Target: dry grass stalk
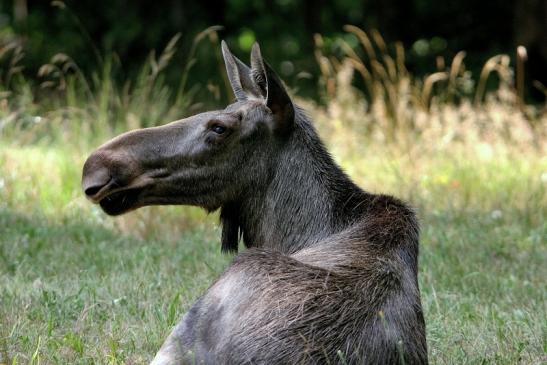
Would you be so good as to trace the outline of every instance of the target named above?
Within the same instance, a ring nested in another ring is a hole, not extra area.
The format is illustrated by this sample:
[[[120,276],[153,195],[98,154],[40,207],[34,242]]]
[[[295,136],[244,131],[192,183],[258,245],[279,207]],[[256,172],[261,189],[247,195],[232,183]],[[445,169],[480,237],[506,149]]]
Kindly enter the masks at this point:
[[[454,57],[450,69],[449,76],[449,80],[447,92],[447,102],[453,102],[453,97],[457,87],[456,82],[458,76],[463,69],[463,61],[466,55],[465,51],[459,51]]]
[[[358,37],[364,56],[359,56],[359,49],[354,49],[344,41],[340,41],[345,57],[335,58],[324,55],[318,37],[316,53],[322,72],[323,84],[328,86],[329,114],[335,117],[337,123],[347,123],[352,126],[365,125],[364,129],[374,139],[408,141],[420,136],[429,140],[436,138],[442,141],[459,141],[472,144],[487,140],[493,143],[510,141],[525,148],[533,145],[542,148],[547,125],[546,114],[538,110],[524,113],[515,107],[515,90],[512,79],[513,75],[508,55],[498,55],[487,60],[482,69],[476,88],[465,67],[464,60],[466,55],[464,51],[459,51],[449,63],[448,68],[422,78],[410,76],[406,70],[404,49],[401,43],[396,43],[393,56],[378,34],[369,37],[366,32],[353,26],[346,26],[345,30]],[[348,68],[355,69],[365,83],[364,95],[352,87],[352,80],[346,76],[353,74]],[[488,79],[492,72],[500,78],[497,89],[487,92]],[[537,88],[547,93],[547,88],[536,82]],[[473,103],[465,97],[474,91]],[[337,73],[347,75],[343,77],[336,77]],[[460,96],[456,105],[455,96]],[[530,118],[537,120],[530,122]]]
[[[516,90],[518,98],[519,107],[523,110],[524,108],[524,64],[527,59],[527,49],[523,46],[518,46],[516,52]]]
[[[421,95],[422,103],[425,109],[429,111],[430,104],[431,92],[434,84],[440,81],[448,79],[448,74],[445,72],[437,72],[430,75],[425,78],[423,86]]]

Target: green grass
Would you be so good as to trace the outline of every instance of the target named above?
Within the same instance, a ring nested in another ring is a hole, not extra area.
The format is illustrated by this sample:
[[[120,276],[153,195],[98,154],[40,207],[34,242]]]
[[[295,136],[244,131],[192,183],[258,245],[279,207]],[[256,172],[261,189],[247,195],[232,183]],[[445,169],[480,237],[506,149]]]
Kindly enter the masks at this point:
[[[181,214],[180,208],[152,209],[115,220],[107,217],[80,197],[79,176],[83,156],[71,157],[74,151],[33,147],[29,148],[1,148],[0,153],[0,199],[0,291],[0,363],[127,363],[144,363],[156,351],[164,336],[187,308],[225,268],[230,258],[219,256],[215,238],[218,233],[213,221],[206,223],[205,214],[195,210]]]
[[[159,207],[145,208],[119,218],[110,218],[86,201],[79,190],[80,171],[86,152],[71,147],[49,146],[9,146],[6,142],[0,150],[0,363],[31,364],[144,363],[149,361],[173,326],[189,306],[219,276],[231,259],[220,254],[217,218],[188,207]],[[455,148],[430,154],[406,153],[388,146],[373,144],[356,149],[341,148],[332,137],[328,142],[339,161],[362,186],[372,191],[393,193],[412,202],[418,209],[422,224],[422,234],[420,279],[432,363],[509,364],[538,364],[545,360],[547,323],[546,315],[547,209],[547,160],[539,154],[528,153],[526,158],[500,150],[479,160],[469,150]]]

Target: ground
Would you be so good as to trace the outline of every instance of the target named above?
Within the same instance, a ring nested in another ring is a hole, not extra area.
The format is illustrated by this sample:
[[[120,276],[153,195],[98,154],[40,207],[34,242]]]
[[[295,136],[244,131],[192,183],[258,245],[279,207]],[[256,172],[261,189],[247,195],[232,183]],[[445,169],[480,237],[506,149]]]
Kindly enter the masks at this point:
[[[0,148],[0,363],[13,364],[93,364],[97,363],[140,364],[150,360],[172,327],[189,307],[227,267],[232,257],[220,254],[218,216],[187,207],[150,207],[116,218],[109,217],[85,200],[79,188],[81,165],[92,147],[81,149],[50,143],[26,145],[3,143]],[[419,277],[426,320],[430,361],[435,364],[539,364],[546,362],[547,238],[547,161],[541,153],[526,152],[526,159],[516,151],[477,145],[475,149],[454,147],[431,150],[393,148],[378,142],[360,143],[358,138],[343,146],[334,137],[326,141],[336,159],[362,187],[371,191],[390,193],[410,201],[417,209],[422,229]]]

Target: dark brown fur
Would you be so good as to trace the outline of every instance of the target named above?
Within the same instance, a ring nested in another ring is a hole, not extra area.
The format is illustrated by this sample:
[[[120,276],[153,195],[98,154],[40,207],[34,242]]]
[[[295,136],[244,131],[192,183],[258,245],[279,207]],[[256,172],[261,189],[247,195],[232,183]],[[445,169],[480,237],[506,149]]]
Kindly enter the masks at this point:
[[[206,113],[159,128],[130,132],[104,145],[89,158],[84,168],[83,187],[90,199],[101,204],[107,213],[117,214],[149,204],[194,204],[209,210],[221,209],[222,251],[236,251],[240,237],[248,249],[236,257],[232,265],[192,307],[173,331],[154,360],[154,364],[204,363],[209,364],[426,364],[427,360],[425,329],[417,280],[418,264],[418,226],[414,211],[393,197],[364,192],[353,183],[332,160],[303,111],[293,106],[280,81],[262,59],[256,45],[253,50],[250,70],[223,46],[229,77],[238,100],[223,111]],[[216,135],[211,122],[231,127],[229,136]]]

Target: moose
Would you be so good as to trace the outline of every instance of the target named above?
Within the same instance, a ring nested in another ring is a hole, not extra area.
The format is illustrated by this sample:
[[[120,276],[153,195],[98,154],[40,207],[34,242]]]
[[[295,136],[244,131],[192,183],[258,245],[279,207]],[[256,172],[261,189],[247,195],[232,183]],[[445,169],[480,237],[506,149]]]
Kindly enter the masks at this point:
[[[252,47],[249,67],[230,52],[224,41],[222,51],[228,78],[237,100],[222,110],[207,112],[160,126],[126,132],[104,144],[89,156],[83,167],[82,187],[86,196],[110,215],[117,215],[148,205],[182,204],[198,206],[210,211],[220,210],[222,252],[237,252],[241,240],[246,250],[237,255],[221,277],[194,303],[162,345],[151,364],[424,364],[428,363],[425,328],[417,277],[419,228],[414,209],[394,197],[369,193],[357,187],[333,160],[304,111],[294,104],[279,78],[262,56],[257,42]]]

